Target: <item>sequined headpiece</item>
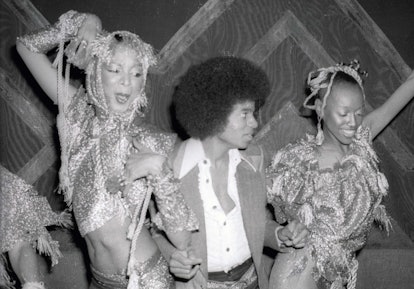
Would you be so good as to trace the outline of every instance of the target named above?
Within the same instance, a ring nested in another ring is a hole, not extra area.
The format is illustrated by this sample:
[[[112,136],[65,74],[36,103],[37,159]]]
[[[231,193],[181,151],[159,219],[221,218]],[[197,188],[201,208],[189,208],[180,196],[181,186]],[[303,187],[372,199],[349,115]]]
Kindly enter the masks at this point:
[[[109,112],[104,93],[102,81],[102,65],[111,62],[115,48],[121,45],[130,48],[136,52],[138,61],[142,66],[144,79],[143,84],[142,91],[136,92],[139,95],[128,110],[128,118],[133,118],[136,112],[143,114],[143,110],[147,104],[147,99],[145,93],[145,87],[147,72],[149,67],[156,64],[157,60],[152,46],[142,41],[138,35],[127,31],[117,31],[110,33],[106,33],[98,36],[95,41],[92,42],[89,54],[91,58],[86,69],[86,83],[87,91],[91,99],[92,103],[104,112],[109,114]]]
[[[316,109],[315,105],[310,105],[309,101],[318,94],[321,89],[327,89],[327,90],[323,97],[322,102],[323,103],[322,107],[325,107],[326,103],[326,97],[330,94],[332,87],[333,82],[338,72],[342,72],[350,76],[357,82],[361,89],[365,101],[365,95],[361,76],[368,76],[367,72],[360,70],[360,65],[357,60],[353,60],[350,64],[339,63],[333,66],[325,68],[321,68],[315,71],[310,72],[308,76],[307,84],[310,89],[311,93],[305,100],[303,104],[304,107],[312,110]]]

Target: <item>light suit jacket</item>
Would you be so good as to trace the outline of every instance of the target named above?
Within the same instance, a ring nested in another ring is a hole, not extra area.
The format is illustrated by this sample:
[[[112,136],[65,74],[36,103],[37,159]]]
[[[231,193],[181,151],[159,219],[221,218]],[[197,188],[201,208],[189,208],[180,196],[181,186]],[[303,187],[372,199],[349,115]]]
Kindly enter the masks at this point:
[[[237,167],[236,177],[244,227],[246,234],[254,265],[258,274],[258,279],[260,288],[268,288],[268,276],[265,271],[262,257],[266,228],[274,232],[274,226],[266,226],[271,222],[266,216],[266,201],[265,178],[263,167],[263,156],[262,149],[256,145],[252,145],[248,149],[240,151],[242,160]],[[199,221],[199,230],[192,233],[192,247],[196,257],[203,259],[200,269],[203,276],[208,276],[206,235],[204,209],[198,186],[198,176],[199,170],[197,165],[181,178],[181,190],[188,205],[195,213]],[[187,142],[182,142],[172,159],[174,173],[178,177],[182,163],[184,153]],[[194,278],[186,282],[177,282],[177,288],[206,288],[206,282],[205,278]],[[174,250],[165,238],[158,234],[154,238],[165,256],[168,260]]]

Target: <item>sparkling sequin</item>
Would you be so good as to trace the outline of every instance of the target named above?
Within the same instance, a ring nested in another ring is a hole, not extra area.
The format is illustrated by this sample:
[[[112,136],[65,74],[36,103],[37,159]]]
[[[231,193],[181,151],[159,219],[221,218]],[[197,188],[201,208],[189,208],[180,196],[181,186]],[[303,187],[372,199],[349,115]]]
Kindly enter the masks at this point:
[[[98,287],[101,288],[121,288],[125,289],[129,286],[142,289],[171,289],[175,288],[174,280],[169,272],[168,264],[164,257],[158,252],[147,260],[134,266],[134,270],[136,274],[132,279],[127,277],[126,273],[120,274],[107,274],[100,272],[94,268],[91,268],[94,288]]]
[[[34,188],[23,180],[0,165],[0,253],[3,254],[7,252],[20,242],[28,242],[40,253],[49,256],[51,260],[52,266],[57,264],[59,259],[62,255],[59,249],[59,243],[53,239],[45,227],[53,225],[71,225],[70,215],[66,213],[57,213],[53,212],[46,198],[37,194]],[[0,255],[0,284],[5,284],[3,278],[8,278],[5,274],[3,259]]]
[[[168,168],[165,168],[164,174],[148,182],[144,179],[133,182],[133,188],[125,195],[109,193],[106,188],[106,179],[122,174],[128,154],[133,151],[132,145],[127,137],[135,137],[137,142],[143,146],[165,155],[172,150],[176,135],[155,131],[153,127],[142,124],[138,127],[116,117],[100,118],[91,118],[92,107],[86,103],[86,96],[83,90],[79,90],[73,98],[70,111],[66,116],[66,120],[74,129],[70,131],[79,133],[73,137],[70,147],[68,176],[73,186],[73,208],[81,236],[95,230],[117,215],[133,217],[130,209],[138,205],[142,205],[143,197],[149,185],[154,187],[154,191],[165,229],[171,228],[172,230],[189,228],[191,230],[198,227],[198,223],[193,212],[186,206],[183,195],[179,192],[179,185]]]
[[[175,288],[175,283],[172,277],[169,272],[169,268],[168,263],[163,256],[158,253],[153,256],[148,260],[142,263],[137,264],[134,269],[137,273],[138,276],[135,288],[150,289],[171,289]]]
[[[370,143],[370,131],[366,128],[360,127],[350,147],[349,152],[335,168],[329,169],[319,169],[317,159],[318,155],[315,140],[311,137],[307,140],[302,140],[295,144],[290,144],[277,154],[267,172],[273,183],[268,192],[268,200],[274,207],[277,220],[281,222],[297,219],[306,224],[311,232],[310,239],[307,248],[315,263],[316,269],[315,280],[329,284],[347,282],[355,272],[355,252],[364,246],[372,224],[374,220],[381,222],[387,227],[389,223],[388,217],[380,203],[388,188],[385,178],[378,168],[378,159]]]
[[[75,11],[71,10],[61,15],[58,22],[53,25],[36,30],[18,38],[21,43],[32,52],[40,53],[44,53],[56,47],[60,42],[64,42],[70,39],[76,35],[79,28],[85,19],[87,14],[82,13],[78,13]]]

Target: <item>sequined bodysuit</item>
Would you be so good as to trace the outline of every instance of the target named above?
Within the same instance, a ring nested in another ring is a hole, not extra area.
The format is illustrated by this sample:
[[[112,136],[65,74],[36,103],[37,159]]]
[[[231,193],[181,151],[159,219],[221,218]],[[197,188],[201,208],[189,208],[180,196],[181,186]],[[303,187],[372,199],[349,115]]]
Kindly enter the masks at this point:
[[[127,127],[122,119],[106,117],[95,117],[92,107],[86,102],[87,96],[81,88],[75,95],[66,114],[58,115],[58,124],[64,121],[67,128],[64,132],[59,131],[60,136],[64,138],[66,142],[65,147],[68,151],[68,168],[66,172],[60,172],[68,175],[69,183],[69,198],[73,193],[73,208],[79,229],[82,236],[97,229],[117,215],[132,217],[132,207],[141,206],[143,201],[143,197],[148,187],[147,181],[143,179],[134,182],[132,187],[125,196],[119,192],[114,194],[107,191],[107,182],[109,178],[122,174],[127,156],[132,150],[131,140],[126,137],[135,137],[139,143],[157,153],[167,155],[172,148],[175,141],[175,135],[155,131],[151,126],[138,126],[133,123]],[[194,215],[188,208],[176,192],[171,192],[167,190],[154,190],[157,201],[164,202],[169,205],[163,206],[164,211],[162,215],[165,228],[172,228],[176,231],[186,229],[194,229],[197,222]],[[164,175],[171,173],[167,171]]]
[[[357,262],[355,258],[355,252],[364,246],[374,219],[387,225],[389,221],[384,208],[380,203],[387,192],[388,186],[385,176],[378,170],[378,159],[370,143],[370,129],[360,127],[357,132],[346,156],[332,169],[320,169],[318,163],[318,153],[317,146],[313,137],[288,145],[274,156],[273,161],[267,172],[272,184],[268,190],[268,200],[274,207],[277,221],[281,223],[295,219],[299,220],[307,226],[311,233],[307,249],[315,264],[313,275],[316,282],[322,288],[342,288],[336,286],[348,283],[348,288],[353,288],[356,276]],[[299,274],[307,261],[306,256],[295,263],[291,271],[292,275]]]

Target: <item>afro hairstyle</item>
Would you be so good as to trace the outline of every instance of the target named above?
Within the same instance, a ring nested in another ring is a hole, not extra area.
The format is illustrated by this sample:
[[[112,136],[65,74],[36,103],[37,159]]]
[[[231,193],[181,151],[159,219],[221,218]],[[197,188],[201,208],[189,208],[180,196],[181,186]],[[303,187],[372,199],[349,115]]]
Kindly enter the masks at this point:
[[[208,137],[213,136],[223,131],[227,124],[228,118],[236,104],[251,101],[255,103],[255,109],[257,110],[263,105],[270,90],[270,86],[268,78],[266,74],[260,67],[245,59],[237,57],[227,56],[222,56],[209,59],[199,64],[191,66],[185,74],[181,77],[180,82],[176,88],[173,97],[173,103],[175,110],[177,120],[189,136],[203,140]]]

